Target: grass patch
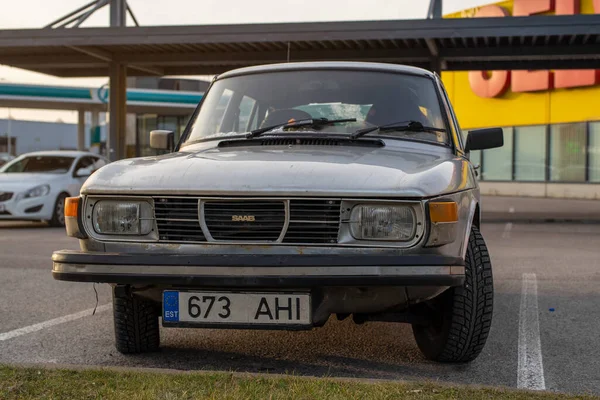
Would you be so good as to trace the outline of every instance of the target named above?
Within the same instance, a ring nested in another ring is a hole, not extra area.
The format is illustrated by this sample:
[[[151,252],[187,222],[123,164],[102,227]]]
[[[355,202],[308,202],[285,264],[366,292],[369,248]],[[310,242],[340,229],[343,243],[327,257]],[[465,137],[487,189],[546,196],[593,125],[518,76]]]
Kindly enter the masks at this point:
[[[349,399],[369,400],[374,399],[509,399],[513,400],[548,399],[592,399],[585,396],[572,396],[550,393],[537,393],[495,388],[483,388],[468,386],[440,385],[429,383],[383,382],[366,382],[345,380],[276,376],[272,377],[222,373],[171,373],[84,369],[78,370],[0,366],[0,399],[6,400],[15,399],[152,399],[177,400],[182,399]]]

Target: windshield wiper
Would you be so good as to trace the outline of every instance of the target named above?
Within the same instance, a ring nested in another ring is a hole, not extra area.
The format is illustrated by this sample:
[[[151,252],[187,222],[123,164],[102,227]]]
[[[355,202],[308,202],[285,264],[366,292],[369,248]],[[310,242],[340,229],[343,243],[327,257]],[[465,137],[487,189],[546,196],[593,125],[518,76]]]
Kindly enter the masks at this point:
[[[290,122],[282,123],[267,127],[256,129],[247,133],[245,138],[249,139],[260,136],[265,133],[278,128],[287,128],[309,126],[318,127],[327,125],[331,124],[347,122],[357,122],[356,118],[346,119],[340,119],[330,120],[326,118],[317,118],[315,119],[309,119],[301,120]]]
[[[375,126],[358,130],[349,136],[352,139],[356,139],[360,137],[375,131],[385,132],[386,131],[411,132],[446,132],[446,130],[442,128],[437,128],[433,127],[425,126],[420,122],[416,121],[401,121],[379,126]]]

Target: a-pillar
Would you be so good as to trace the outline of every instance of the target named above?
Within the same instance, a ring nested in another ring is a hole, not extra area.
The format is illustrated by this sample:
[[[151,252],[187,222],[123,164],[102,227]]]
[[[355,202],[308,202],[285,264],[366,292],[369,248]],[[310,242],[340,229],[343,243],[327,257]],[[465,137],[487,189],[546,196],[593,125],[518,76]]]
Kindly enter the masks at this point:
[[[109,130],[107,148],[107,155],[111,161],[113,161],[125,158],[126,142],[126,79],[127,75],[126,70],[126,65],[121,63],[111,62],[110,67],[109,100]]]
[[[80,109],[78,112],[77,138],[77,150],[81,151],[85,150],[85,111]]]

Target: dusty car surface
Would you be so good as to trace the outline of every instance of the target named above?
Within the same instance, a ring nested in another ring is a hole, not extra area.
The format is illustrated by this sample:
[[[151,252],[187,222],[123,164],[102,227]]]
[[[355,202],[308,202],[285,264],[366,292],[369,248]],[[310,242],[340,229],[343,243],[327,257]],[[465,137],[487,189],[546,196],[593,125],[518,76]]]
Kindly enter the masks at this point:
[[[215,78],[176,146],[171,131],[152,131],[152,146],[173,151],[164,155],[124,160],[104,166],[87,180],[79,197],[68,199],[66,210],[67,234],[80,239],[81,251],[56,251],[53,256],[53,277],[60,280],[109,283],[113,286],[116,347],[123,354],[151,351],[159,348],[159,318],[164,327],[188,327],[299,330],[322,326],[334,315],[339,319],[350,317],[357,323],[376,321],[412,324],[416,342],[428,359],[460,363],[475,359],[484,346],[492,321],[493,286],[491,260],[479,229],[481,205],[475,169],[469,160],[469,151],[503,146],[502,129],[470,131],[465,141],[439,76],[422,69],[395,65],[363,63],[290,63],[247,68],[227,72]]]

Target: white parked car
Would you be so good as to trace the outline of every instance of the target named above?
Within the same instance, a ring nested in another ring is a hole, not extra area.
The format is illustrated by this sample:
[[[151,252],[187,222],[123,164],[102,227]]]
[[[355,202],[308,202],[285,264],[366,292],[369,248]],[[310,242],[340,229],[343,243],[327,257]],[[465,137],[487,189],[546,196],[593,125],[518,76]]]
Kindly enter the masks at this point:
[[[47,221],[53,226],[64,226],[64,206],[65,198],[78,195],[85,180],[95,171],[110,162],[105,158],[92,153],[77,151],[44,151],[24,154],[0,167],[0,220],[40,220]]]

